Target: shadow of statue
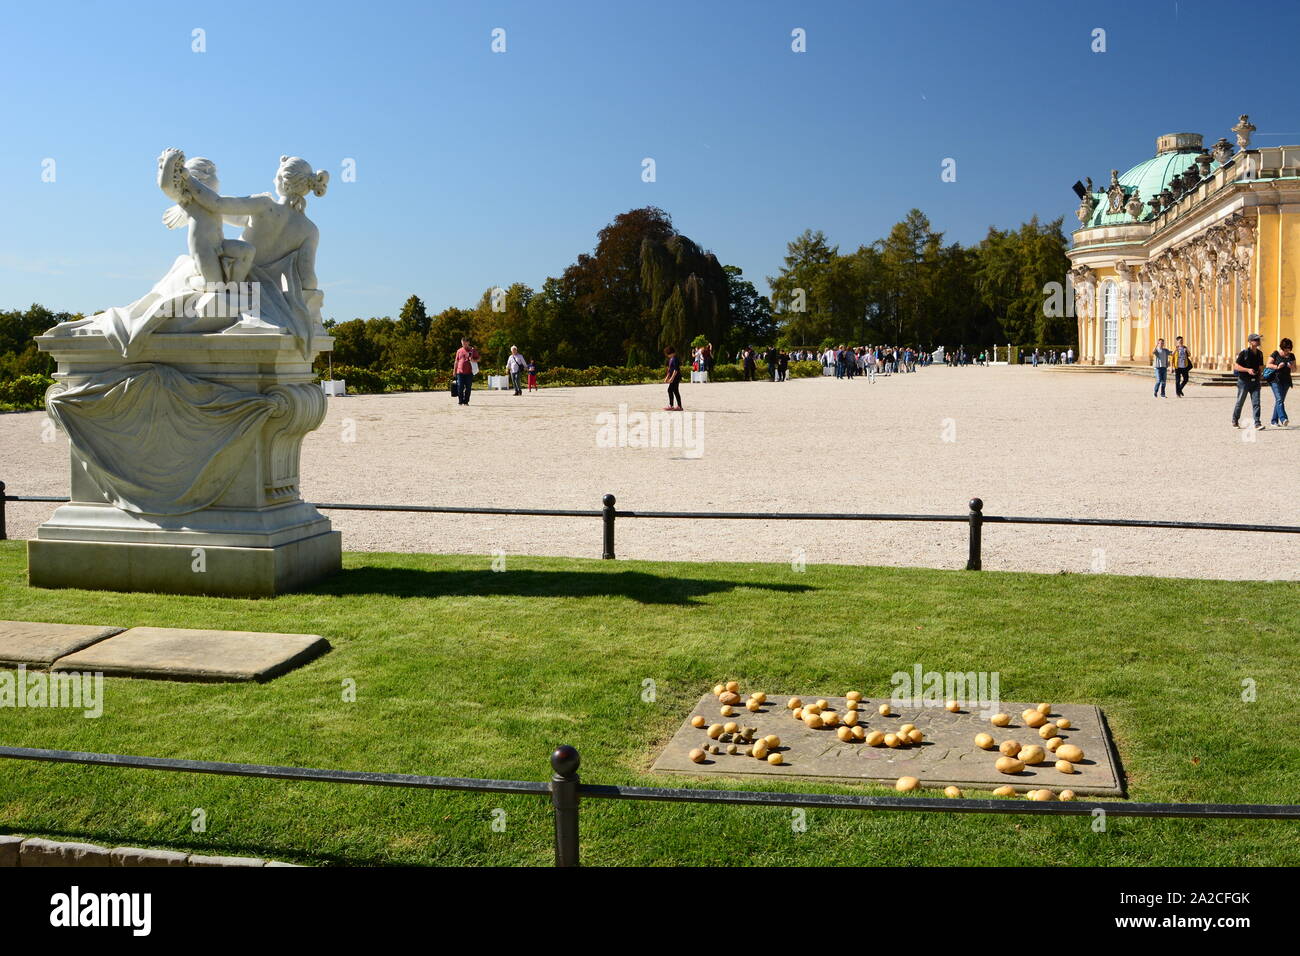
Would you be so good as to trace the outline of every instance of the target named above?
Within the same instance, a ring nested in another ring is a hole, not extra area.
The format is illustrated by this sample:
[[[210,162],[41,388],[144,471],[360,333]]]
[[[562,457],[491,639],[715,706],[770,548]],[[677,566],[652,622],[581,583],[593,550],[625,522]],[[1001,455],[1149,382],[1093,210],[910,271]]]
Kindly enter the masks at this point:
[[[308,593],[338,596],[372,594],[402,597],[430,598],[463,596],[620,597],[644,604],[698,604],[697,598],[742,587],[796,594],[815,590],[812,586],[801,584],[771,584],[719,578],[694,578],[627,570],[610,572],[558,571],[520,569],[497,573],[485,567],[481,570],[430,570],[383,567],[357,567],[343,570],[311,588]]]

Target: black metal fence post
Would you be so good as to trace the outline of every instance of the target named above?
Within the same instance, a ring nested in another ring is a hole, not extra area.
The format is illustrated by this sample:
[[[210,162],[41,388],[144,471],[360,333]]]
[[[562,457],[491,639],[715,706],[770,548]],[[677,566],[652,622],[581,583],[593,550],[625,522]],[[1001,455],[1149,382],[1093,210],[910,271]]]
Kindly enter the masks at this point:
[[[969,503],[969,543],[968,560],[966,566],[966,570],[981,570],[982,566],[981,553],[981,541],[983,517],[982,513],[983,503],[980,498],[972,498]]]
[[[5,483],[0,480],[0,540],[7,540],[6,515]]]
[[[603,507],[603,548],[602,559],[615,559],[615,521],[616,517],[615,504],[616,500],[614,495],[608,493],[602,497]]]
[[[579,799],[578,795],[580,756],[576,748],[563,744],[552,753],[550,760],[554,772],[551,781],[551,792],[555,815],[555,867],[575,867],[579,865]]]

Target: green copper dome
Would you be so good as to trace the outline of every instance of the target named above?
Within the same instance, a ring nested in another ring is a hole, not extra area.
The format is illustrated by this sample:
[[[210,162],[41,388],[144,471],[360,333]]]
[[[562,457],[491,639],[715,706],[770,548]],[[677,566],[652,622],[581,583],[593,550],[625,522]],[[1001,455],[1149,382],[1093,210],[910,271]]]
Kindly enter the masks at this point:
[[[1119,176],[1119,182],[1124,190],[1126,204],[1137,190],[1143,203],[1143,209],[1140,219],[1144,221],[1154,217],[1148,202],[1156,195],[1168,187],[1171,180],[1186,171],[1194,162],[1198,148],[1163,152],[1138,164]],[[1134,221],[1125,208],[1117,213],[1109,213],[1108,183],[1101,190],[1094,189],[1093,196],[1097,204],[1089,220],[1079,228],[1084,229],[1113,225],[1130,224]],[[1212,160],[1210,167],[1210,175],[1222,165]]]

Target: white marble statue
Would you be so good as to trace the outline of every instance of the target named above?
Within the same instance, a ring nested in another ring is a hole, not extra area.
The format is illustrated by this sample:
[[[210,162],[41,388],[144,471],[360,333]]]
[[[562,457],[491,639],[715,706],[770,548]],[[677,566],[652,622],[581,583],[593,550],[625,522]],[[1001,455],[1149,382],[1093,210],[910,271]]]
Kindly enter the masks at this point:
[[[165,275],[142,299],[77,322],[63,323],[46,333],[51,352],[61,340],[71,345],[104,342],[124,359],[113,368],[95,367],[65,378],[46,398],[51,416],[68,435],[82,470],[105,500],[126,512],[155,515],[184,515],[213,505],[230,486],[269,417],[286,414],[287,394],[248,389],[247,372],[233,382],[210,379],[200,370],[213,367],[211,345],[181,339],[182,334],[224,333],[233,337],[249,333],[273,348],[279,344],[264,337],[287,336],[307,373],[324,334],[319,313],[322,298],[314,269],[319,230],[305,215],[306,194],[324,195],[329,177],[299,158],[282,156],[275,180],[276,196],[222,197],[214,163],[198,156],[188,161],[179,149],[168,149],[158,158],[158,186],[175,204],[162,215],[168,229],[188,225],[188,254],[179,256]],[[226,224],[244,228],[241,240],[224,237]],[[175,348],[157,348],[173,333]]]
[[[52,336],[103,334],[127,360],[135,358],[144,339],[154,333],[232,331],[292,335],[305,354],[313,334],[321,333],[320,307],[323,299],[314,270],[319,231],[305,213],[307,194],[325,195],[329,174],[316,171],[302,158],[282,156],[275,179],[276,197],[268,193],[244,197],[220,196],[215,164],[199,157],[187,161],[182,151],[168,148],[158,159],[158,185],[176,203],[162,215],[168,229],[188,225],[188,254],[179,256],[163,278],[143,297],[126,306],[113,308],[84,320],[62,324],[46,333]],[[242,239],[227,239],[222,231],[225,224],[243,227]]]

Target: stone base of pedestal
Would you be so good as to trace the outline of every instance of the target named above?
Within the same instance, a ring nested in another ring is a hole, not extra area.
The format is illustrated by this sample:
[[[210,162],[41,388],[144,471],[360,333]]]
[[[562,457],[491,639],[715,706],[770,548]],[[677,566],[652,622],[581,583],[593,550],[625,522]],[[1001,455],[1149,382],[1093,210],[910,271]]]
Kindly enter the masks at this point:
[[[28,541],[28,582],[35,587],[151,592],[241,597],[265,597],[298,590],[341,570],[341,533],[328,531],[317,535],[268,547],[233,547],[204,543],[133,543],[116,541],[32,540]]]

